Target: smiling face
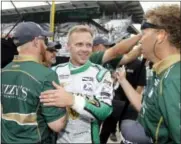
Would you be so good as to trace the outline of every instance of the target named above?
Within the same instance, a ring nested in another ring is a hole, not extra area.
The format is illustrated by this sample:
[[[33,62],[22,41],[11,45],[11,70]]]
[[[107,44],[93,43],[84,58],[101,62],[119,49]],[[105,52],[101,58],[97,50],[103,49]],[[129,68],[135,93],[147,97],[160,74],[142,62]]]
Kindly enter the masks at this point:
[[[92,52],[93,39],[92,35],[88,32],[84,31],[84,32],[79,31],[77,32],[73,32],[69,37],[68,47],[71,55],[70,59],[72,63],[73,64],[77,66],[80,66],[86,63],[89,58],[89,57]]]
[[[47,50],[46,53],[45,58],[46,56],[46,62],[51,65],[56,63],[56,51],[54,50],[55,51],[51,50],[53,51]]]

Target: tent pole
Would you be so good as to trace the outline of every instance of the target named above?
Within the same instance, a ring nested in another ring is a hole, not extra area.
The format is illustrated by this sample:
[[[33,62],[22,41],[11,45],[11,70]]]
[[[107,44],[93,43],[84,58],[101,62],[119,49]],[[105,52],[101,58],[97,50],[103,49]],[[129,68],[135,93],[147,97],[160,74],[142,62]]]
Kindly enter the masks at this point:
[[[55,13],[55,0],[52,0],[51,10],[50,17],[50,31],[54,33],[54,27]],[[51,40],[53,41],[54,40],[54,36],[50,38],[52,39]]]

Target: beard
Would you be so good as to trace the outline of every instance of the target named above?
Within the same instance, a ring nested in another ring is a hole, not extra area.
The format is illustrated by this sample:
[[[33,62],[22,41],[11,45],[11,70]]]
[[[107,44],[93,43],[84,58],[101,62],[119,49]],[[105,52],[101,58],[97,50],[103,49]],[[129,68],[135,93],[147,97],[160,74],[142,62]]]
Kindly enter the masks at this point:
[[[45,45],[41,43],[40,45],[40,49],[41,61],[44,62],[46,61],[46,55],[45,57],[46,53]]]
[[[52,64],[55,64],[56,62],[56,58],[52,58],[51,61]]]

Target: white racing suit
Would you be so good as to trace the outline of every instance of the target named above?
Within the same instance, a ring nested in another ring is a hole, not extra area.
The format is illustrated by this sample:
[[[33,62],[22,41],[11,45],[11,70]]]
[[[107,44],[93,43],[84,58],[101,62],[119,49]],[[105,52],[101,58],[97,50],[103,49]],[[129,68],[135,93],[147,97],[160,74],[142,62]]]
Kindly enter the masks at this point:
[[[55,67],[51,68],[56,71],[58,75],[60,84],[64,87],[66,91],[71,93],[75,96],[75,100],[74,104],[71,108],[67,108],[68,114],[69,116],[67,124],[64,130],[59,133],[57,143],[100,143],[99,134],[99,128],[98,121],[102,121],[106,119],[112,112],[112,102],[113,94],[112,96],[113,88],[113,83],[109,72],[101,66],[94,64],[87,60],[87,63],[82,66],[78,68],[74,68],[74,66],[70,63],[60,64]]]

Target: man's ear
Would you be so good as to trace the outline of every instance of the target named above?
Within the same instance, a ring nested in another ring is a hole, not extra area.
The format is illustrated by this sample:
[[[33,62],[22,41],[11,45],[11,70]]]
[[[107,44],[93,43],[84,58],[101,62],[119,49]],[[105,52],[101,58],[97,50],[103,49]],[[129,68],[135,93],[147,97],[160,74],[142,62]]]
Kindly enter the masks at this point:
[[[33,46],[36,47],[38,46],[38,38],[35,37],[32,42]]]
[[[162,29],[158,31],[157,40],[158,43],[160,44],[164,42],[167,37],[167,34],[165,30]]]

